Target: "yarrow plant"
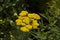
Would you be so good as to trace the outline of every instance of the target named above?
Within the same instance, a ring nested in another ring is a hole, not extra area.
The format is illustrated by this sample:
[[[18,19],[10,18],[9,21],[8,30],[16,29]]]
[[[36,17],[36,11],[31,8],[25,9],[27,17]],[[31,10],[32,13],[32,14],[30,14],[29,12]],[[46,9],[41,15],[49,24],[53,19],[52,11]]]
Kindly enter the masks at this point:
[[[38,20],[41,18],[38,14],[34,13],[29,13],[26,11],[21,11],[21,14],[20,12],[17,20],[16,18],[16,25],[21,25],[23,27],[20,27],[20,30],[24,32],[28,32],[33,29],[37,29],[39,25]]]

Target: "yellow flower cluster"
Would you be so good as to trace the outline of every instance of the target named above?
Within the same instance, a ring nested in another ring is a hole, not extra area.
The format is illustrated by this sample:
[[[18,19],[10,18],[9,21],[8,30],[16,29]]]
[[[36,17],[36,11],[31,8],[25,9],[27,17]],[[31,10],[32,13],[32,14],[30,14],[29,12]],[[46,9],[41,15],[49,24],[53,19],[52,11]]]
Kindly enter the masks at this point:
[[[19,13],[18,19],[16,21],[16,25],[21,25],[23,26],[19,29],[24,32],[28,32],[32,29],[37,29],[39,25],[40,24],[36,21],[40,19],[40,16],[37,14],[33,13],[29,13],[26,11],[21,11],[23,12]]]

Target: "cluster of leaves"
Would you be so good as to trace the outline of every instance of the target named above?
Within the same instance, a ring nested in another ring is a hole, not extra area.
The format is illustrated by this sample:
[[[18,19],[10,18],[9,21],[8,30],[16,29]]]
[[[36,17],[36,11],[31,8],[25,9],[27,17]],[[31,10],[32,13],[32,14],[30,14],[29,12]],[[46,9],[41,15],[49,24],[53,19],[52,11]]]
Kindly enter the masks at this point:
[[[60,40],[60,0],[50,0],[48,3],[48,0],[28,0],[30,1],[26,0],[0,0],[0,40]],[[24,33],[22,32],[18,29],[17,28],[15,24],[15,21],[17,17],[15,16],[21,12],[19,11],[23,11],[21,10],[26,10],[30,12],[34,12],[39,13],[40,16],[41,14],[41,19],[39,23],[40,23],[40,25],[38,29],[36,30],[32,30],[32,31],[28,33]],[[47,4],[48,4],[48,5],[47,6]],[[49,9],[48,10],[48,8],[49,8]],[[40,12],[41,12],[41,13],[40,14]]]

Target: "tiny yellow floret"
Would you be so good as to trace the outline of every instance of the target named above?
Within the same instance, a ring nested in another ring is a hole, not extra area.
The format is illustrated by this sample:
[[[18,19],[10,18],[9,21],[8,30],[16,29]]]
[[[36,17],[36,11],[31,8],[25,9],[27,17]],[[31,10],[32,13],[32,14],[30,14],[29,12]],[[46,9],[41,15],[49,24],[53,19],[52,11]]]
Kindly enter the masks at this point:
[[[33,28],[38,28],[39,24],[37,21],[38,20],[33,20],[32,24]]]
[[[30,20],[29,17],[24,17],[23,22],[27,24],[29,24]]]
[[[22,21],[23,20],[17,19],[16,22],[17,25],[21,25]]]

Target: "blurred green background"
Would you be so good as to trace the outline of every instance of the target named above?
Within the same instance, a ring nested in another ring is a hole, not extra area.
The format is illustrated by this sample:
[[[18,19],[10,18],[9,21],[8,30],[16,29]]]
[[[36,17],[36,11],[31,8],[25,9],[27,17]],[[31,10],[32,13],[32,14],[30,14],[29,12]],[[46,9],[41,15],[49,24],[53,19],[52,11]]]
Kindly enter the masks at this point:
[[[60,40],[60,0],[0,0],[0,40]],[[34,12],[32,13],[36,13],[40,15],[41,17],[41,19],[39,23],[40,25],[38,29],[30,31],[29,33],[25,33],[20,31],[19,28],[17,28],[16,24],[15,26],[15,21],[17,18],[16,14],[17,16],[22,10],[26,10],[31,13]]]

